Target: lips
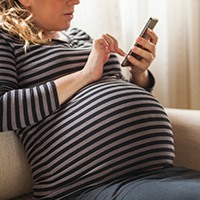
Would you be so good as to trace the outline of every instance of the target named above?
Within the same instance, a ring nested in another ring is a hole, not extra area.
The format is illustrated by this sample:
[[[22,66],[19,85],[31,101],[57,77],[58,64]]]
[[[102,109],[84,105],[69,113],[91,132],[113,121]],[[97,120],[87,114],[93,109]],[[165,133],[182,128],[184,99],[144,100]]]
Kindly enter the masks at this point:
[[[73,12],[69,13],[65,13],[64,15],[66,18],[70,20],[73,19]]]

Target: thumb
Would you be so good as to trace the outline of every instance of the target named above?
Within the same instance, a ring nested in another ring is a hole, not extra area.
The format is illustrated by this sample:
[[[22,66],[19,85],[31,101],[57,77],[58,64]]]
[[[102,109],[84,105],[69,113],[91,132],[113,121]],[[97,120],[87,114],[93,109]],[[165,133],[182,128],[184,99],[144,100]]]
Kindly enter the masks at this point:
[[[105,64],[108,60],[110,56],[110,54],[105,54],[103,58],[103,63]]]

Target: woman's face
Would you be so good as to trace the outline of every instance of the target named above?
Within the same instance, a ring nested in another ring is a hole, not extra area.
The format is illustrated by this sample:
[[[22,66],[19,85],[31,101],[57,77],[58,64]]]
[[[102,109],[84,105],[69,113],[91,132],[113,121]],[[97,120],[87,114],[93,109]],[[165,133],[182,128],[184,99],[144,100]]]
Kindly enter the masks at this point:
[[[73,17],[74,10],[74,6],[80,3],[80,1],[78,0],[19,0],[25,7],[26,9],[30,10],[33,14],[34,18],[34,22],[40,27],[46,31],[48,32],[53,31],[59,31],[68,29],[70,25],[70,23]]]

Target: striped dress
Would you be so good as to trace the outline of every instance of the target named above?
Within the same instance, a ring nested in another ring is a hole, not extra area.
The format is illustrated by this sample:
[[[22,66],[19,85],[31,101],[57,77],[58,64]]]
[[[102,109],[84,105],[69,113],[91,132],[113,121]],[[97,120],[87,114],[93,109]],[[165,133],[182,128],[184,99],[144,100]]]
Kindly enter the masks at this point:
[[[31,168],[34,183],[33,190],[33,195],[36,199],[63,200],[69,198],[87,190],[105,183],[125,177],[129,177],[155,167],[163,167],[173,164],[174,154],[173,137],[170,123],[161,105],[148,91],[124,80],[121,74],[120,67],[117,57],[113,54],[105,65],[102,78],[98,81],[88,85],[80,90],[62,105],[59,105],[56,88],[53,80],[64,75],[73,73],[83,68],[91,50],[92,40],[85,32],[74,28],[64,32],[69,38],[68,42],[53,40],[52,45],[31,45],[25,54],[23,45],[16,37],[12,36],[0,29],[0,131],[14,130],[24,147]]]

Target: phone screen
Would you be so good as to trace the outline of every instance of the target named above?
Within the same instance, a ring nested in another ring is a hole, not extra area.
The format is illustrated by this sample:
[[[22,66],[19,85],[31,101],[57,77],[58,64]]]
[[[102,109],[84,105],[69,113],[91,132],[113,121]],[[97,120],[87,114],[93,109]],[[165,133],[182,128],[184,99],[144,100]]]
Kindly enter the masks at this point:
[[[148,39],[147,29],[149,29],[153,30],[158,21],[158,19],[154,18],[151,17],[146,24],[139,36],[145,39]],[[131,66],[132,64],[128,61],[127,57],[130,55],[131,55],[137,59],[140,60],[142,59],[142,57],[136,54],[130,50],[126,57],[125,58],[121,65],[124,66]],[[138,46],[138,47],[142,48],[142,46],[136,43],[135,42],[134,46]]]

